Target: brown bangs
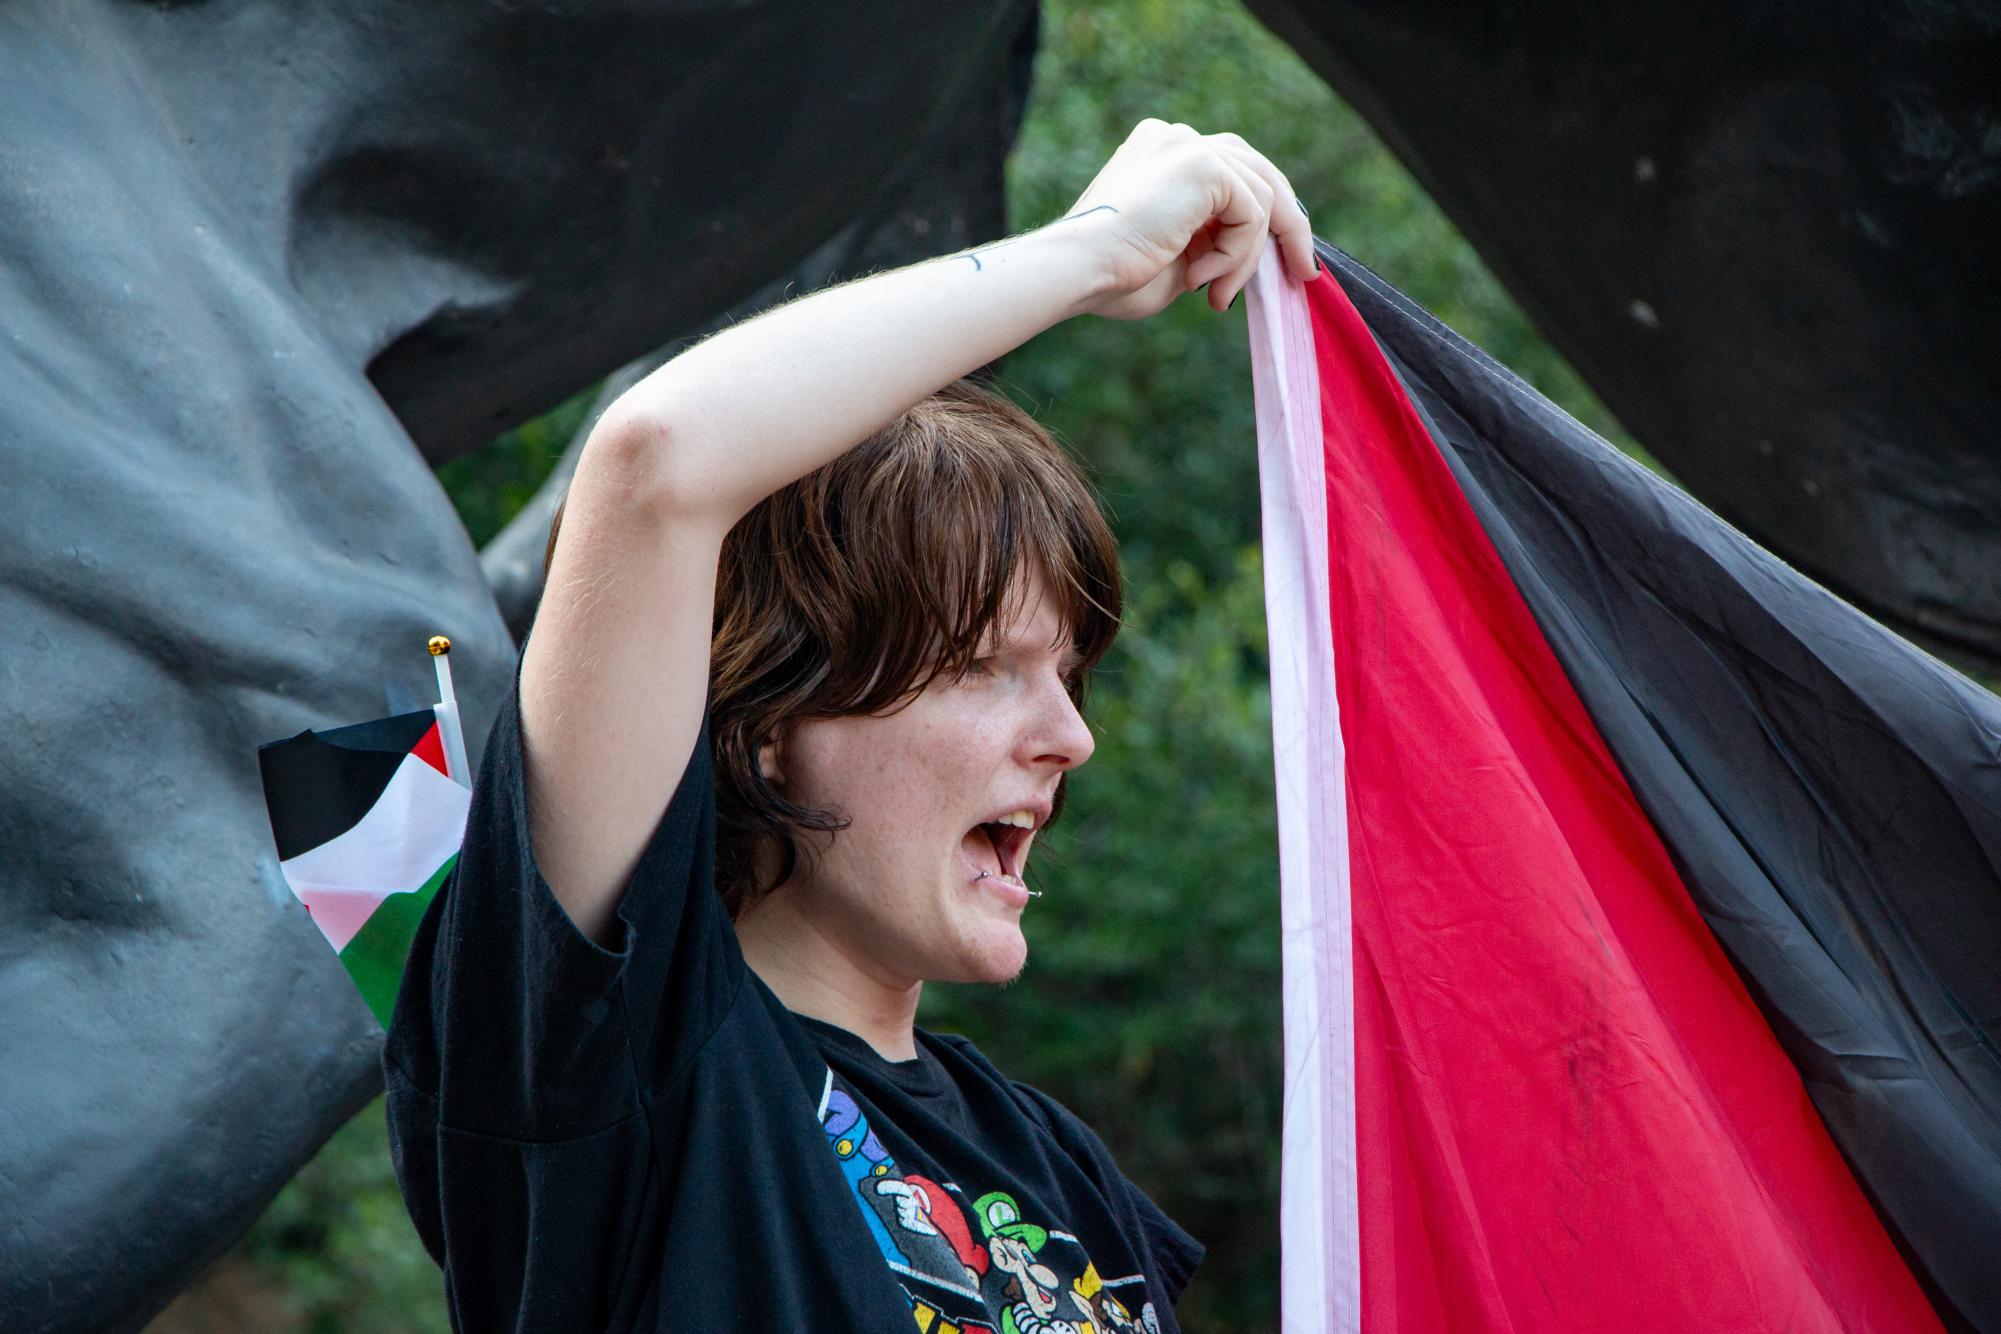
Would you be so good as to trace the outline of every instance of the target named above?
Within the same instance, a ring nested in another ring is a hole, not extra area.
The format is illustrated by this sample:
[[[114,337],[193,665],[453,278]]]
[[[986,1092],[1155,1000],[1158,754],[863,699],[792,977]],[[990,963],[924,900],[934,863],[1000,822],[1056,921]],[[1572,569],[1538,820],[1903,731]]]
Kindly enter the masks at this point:
[[[1079,662],[1069,689],[1081,707],[1088,675],[1118,633],[1121,593],[1116,546],[1090,487],[1066,452],[1026,413],[997,395],[962,380],[930,397],[845,455],[759,503],[729,533],[722,553],[711,664],[710,726],[718,779],[718,881],[732,914],[795,870],[795,834],[840,828],[838,815],[790,804],[762,778],[756,752],[786,720],[891,712],[940,675],[962,672],[1015,611],[1028,571],[1038,572]]]

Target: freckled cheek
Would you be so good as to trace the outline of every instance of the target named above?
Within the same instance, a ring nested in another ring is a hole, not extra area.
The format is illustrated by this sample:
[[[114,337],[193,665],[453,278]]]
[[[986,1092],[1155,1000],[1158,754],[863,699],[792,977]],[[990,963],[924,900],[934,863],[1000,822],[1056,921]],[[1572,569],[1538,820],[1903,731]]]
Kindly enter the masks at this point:
[[[913,766],[912,757],[890,753],[857,761],[854,781],[845,785],[851,798],[856,832],[878,855],[927,836],[939,822],[941,806],[937,778]]]
[[[899,748],[894,765],[880,776],[885,783],[900,783],[915,788],[920,797],[934,804],[960,805],[971,796],[965,789],[983,784],[990,775],[995,757],[1005,754],[1005,747],[987,727],[954,726],[932,723],[910,737],[908,745]]]

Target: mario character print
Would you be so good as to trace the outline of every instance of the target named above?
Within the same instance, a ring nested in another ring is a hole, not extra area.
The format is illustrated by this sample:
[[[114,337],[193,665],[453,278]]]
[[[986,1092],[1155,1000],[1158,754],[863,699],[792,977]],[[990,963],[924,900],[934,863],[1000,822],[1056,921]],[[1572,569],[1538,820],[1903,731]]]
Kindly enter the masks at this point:
[[[898,1278],[922,1334],[1159,1334],[1159,1324],[1140,1274],[1105,1282],[1075,1236],[1025,1220],[1013,1194],[993,1190],[971,1201],[956,1184],[901,1170],[851,1094],[834,1086],[831,1070],[821,1100],[823,1131],[888,1269]],[[1121,1288],[1139,1303],[1137,1313],[1117,1292]]]

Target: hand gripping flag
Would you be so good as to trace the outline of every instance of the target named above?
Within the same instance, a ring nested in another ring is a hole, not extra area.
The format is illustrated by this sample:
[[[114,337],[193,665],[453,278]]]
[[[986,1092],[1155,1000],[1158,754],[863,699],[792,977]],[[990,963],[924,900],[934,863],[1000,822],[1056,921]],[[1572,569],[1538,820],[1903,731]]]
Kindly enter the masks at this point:
[[[1281,1199],[1284,1329],[1300,1334],[1490,1330],[2001,1330],[2001,701],[1829,595],[1594,436],[1343,254],[1322,248],[1330,272],[1300,288],[1268,257],[1250,288],[1280,817],[1287,1080]]]
[[[468,773],[446,657],[450,644],[440,636],[431,642],[442,694],[439,706],[327,731],[310,731],[259,747],[259,763],[281,871],[384,1028],[388,1028],[410,945],[423,914],[458,858],[469,806]]]

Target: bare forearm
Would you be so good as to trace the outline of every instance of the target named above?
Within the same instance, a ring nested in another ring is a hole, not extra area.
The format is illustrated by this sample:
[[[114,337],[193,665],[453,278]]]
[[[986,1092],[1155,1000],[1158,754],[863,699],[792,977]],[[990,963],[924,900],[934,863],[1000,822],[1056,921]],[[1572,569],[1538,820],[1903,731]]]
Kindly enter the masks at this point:
[[[533,844],[543,874],[578,928],[604,944],[617,942],[616,908],[699,737],[708,687],[718,560],[730,526],[761,499],[834,458],[934,391],[1066,318],[1086,311],[1116,319],[1143,319],[1200,286],[1219,312],[1251,277],[1268,235],[1277,235],[1300,282],[1313,277],[1312,237],[1285,177],[1240,139],[1147,120],[1108,161],[1065,220],[1025,236],[814,294],[723,333],[681,355],[619,399],[593,432],[579,462],[533,633],[524,649],[520,694]]]
[[[1080,216],[977,250],[862,279],[796,300],[710,338],[666,364],[622,397],[601,429],[658,442],[657,477],[671,480],[677,503],[731,522],[765,496],[834,458],[925,396],[1080,311],[1105,283],[1098,248],[1088,243],[1098,217]]]

